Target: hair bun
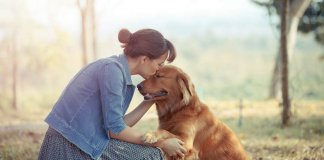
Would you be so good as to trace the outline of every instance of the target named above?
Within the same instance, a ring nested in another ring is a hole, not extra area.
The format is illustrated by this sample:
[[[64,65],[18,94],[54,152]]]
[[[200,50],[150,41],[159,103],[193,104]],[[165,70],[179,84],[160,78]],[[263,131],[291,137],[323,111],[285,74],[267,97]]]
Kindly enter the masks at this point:
[[[121,29],[119,32],[118,36],[118,40],[122,43],[128,43],[132,34],[128,29]]]

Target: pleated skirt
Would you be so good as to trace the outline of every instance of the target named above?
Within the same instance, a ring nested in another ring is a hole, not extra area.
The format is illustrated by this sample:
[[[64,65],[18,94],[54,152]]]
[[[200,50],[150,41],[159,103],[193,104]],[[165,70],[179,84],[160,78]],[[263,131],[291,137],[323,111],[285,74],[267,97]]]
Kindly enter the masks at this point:
[[[91,156],[87,154],[72,143],[68,141],[68,140],[55,130],[50,127],[49,128],[46,133],[40,150],[38,159],[41,160],[92,160]],[[134,144],[114,139],[111,139],[108,144],[108,145],[99,159],[100,160],[163,160],[163,155],[160,149],[152,147],[141,145]]]

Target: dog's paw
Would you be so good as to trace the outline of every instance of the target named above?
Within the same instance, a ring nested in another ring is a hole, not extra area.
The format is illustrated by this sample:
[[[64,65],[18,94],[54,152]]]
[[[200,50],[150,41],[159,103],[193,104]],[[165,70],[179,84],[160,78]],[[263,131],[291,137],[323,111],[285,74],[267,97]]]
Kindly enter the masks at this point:
[[[147,133],[142,136],[142,141],[145,143],[147,143],[151,144],[155,143],[159,140],[157,136],[152,132],[149,132]]]
[[[185,160],[185,157],[175,156],[173,156],[168,159],[172,160]]]

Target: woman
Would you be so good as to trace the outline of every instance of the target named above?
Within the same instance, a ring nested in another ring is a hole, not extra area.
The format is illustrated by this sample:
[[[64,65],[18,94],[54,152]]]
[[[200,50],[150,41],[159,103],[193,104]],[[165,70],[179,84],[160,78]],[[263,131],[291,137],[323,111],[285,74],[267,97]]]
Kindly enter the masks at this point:
[[[95,61],[84,68],[72,79],[51,111],[45,120],[49,126],[39,153],[39,159],[111,159],[115,160],[124,159],[163,159],[162,153],[160,147],[167,155],[173,155],[184,156],[186,149],[182,146],[183,142],[177,139],[168,139],[150,146],[141,141],[142,134],[132,128],[148,110],[153,105],[153,101],[144,101],[137,106],[134,110],[125,115],[127,109],[133,96],[135,88],[131,79],[131,75],[139,75],[146,79],[150,76],[154,75],[159,68],[163,65],[165,61],[171,62],[176,58],[176,53],[172,43],[163,37],[158,31],[150,29],[139,30],[133,34],[126,29],[122,29],[119,33],[118,38],[124,49],[124,54],[113,56]]]

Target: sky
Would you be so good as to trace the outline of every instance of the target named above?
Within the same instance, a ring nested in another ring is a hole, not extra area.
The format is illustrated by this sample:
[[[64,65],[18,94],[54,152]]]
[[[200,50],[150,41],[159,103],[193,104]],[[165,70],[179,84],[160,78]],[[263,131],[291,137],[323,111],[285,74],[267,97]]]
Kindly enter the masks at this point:
[[[205,28],[211,27],[216,24],[215,28],[222,34],[224,30],[229,30],[232,34],[236,34],[235,31],[240,32],[244,29],[255,32],[259,30],[263,34],[265,29],[269,32],[269,28],[264,28],[269,26],[269,20],[265,9],[255,5],[249,0],[96,0],[97,17],[97,21],[99,36],[106,35],[110,32],[116,33],[122,28],[127,28],[134,31],[143,28],[155,28],[163,31],[172,29],[173,25],[178,25],[184,30],[191,31],[187,27],[193,26],[203,30]],[[35,20],[45,25],[51,25],[55,24],[75,34],[79,34],[80,14],[76,6],[75,0],[60,1],[48,0],[29,0],[24,2],[28,5],[28,11]]]
[[[196,15],[202,15],[200,16],[209,15],[213,15],[217,16],[226,15],[230,13],[233,15],[241,15],[244,10],[245,13],[255,13],[254,7],[248,0],[165,0],[161,1],[155,0],[143,0],[129,1],[121,0],[123,1],[114,0],[116,1],[111,1],[111,3],[107,5],[107,9],[111,10],[112,12],[111,16],[114,17],[123,18],[129,20],[133,18],[152,17],[162,17],[179,16],[188,17]]]

